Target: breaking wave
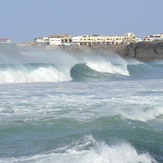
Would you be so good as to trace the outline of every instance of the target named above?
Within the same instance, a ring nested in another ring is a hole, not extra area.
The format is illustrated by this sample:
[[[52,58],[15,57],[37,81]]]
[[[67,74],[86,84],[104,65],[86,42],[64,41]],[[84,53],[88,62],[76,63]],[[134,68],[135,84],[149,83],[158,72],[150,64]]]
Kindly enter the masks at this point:
[[[76,80],[74,81],[93,80],[93,79],[100,80],[104,80],[119,79],[130,78],[134,77],[138,79],[141,78],[151,78],[149,77],[162,78],[163,76],[163,67],[161,66],[153,66],[145,64],[137,65],[112,65],[110,62],[102,64],[100,63],[88,62],[86,63],[79,63],[72,65],[66,65],[44,64],[14,64],[16,65],[10,64],[1,64],[0,67],[0,83],[23,83],[44,82],[56,82],[69,81]]]
[[[71,79],[67,71],[63,69],[61,70],[57,69],[56,67],[52,65],[38,64],[27,64],[25,65],[1,65],[0,68],[0,83],[24,83],[43,82],[54,82],[67,81],[71,80]]]
[[[12,60],[8,63],[1,63],[0,66],[0,83],[22,83],[45,82],[56,82],[65,81],[78,80],[97,79],[101,78],[102,79],[108,79],[114,76],[129,76],[129,73],[127,69],[127,65],[124,59],[120,59],[117,63],[113,62],[113,58],[109,59],[102,56],[100,57],[96,55],[90,57],[88,54],[88,57],[84,55],[84,60],[83,58],[79,58],[75,56],[71,56],[67,54],[62,53],[61,52],[60,57],[52,55],[51,57],[47,55],[44,61],[43,62],[43,57],[41,60],[37,60],[36,56],[31,57],[29,53],[27,59],[26,57],[24,61],[28,63],[21,63],[22,61],[12,63]],[[52,59],[49,58],[52,57]]]
[[[162,62],[146,64],[133,59],[126,60],[115,54],[101,53],[103,54],[97,53],[92,53],[88,52],[79,54],[69,54],[66,52],[54,50],[42,49],[29,49],[32,51],[27,51],[27,49],[22,52],[22,49],[19,49],[12,51],[12,49],[7,49],[7,51],[2,53],[0,50],[0,83],[22,83],[45,82],[54,82],[69,81],[76,80],[74,81],[93,80],[95,79],[98,80],[123,79],[127,77],[134,77],[138,78],[154,76],[155,77],[163,77],[163,75],[161,76],[163,69]]]
[[[118,70],[114,72],[108,73],[109,72],[98,71],[93,68],[89,68],[92,66],[88,66],[85,64],[77,64],[71,68],[60,65],[60,68],[56,65],[48,64],[28,64],[22,65],[18,64],[20,65],[0,65],[0,83],[24,83],[43,82],[52,82],[69,81],[77,79],[80,80],[84,80],[87,76],[89,79],[96,78],[104,78],[108,77],[112,74],[118,74],[122,75],[126,73],[120,68],[117,68]],[[122,73],[119,72],[122,71]]]
[[[156,118],[163,119],[163,108],[159,107],[160,108],[157,108],[153,109],[155,108],[149,109],[144,109],[125,111],[124,110],[120,113],[122,117],[123,117],[130,120],[140,121],[144,122],[156,119]]]
[[[89,135],[80,140],[72,142],[70,145],[64,146],[66,147],[56,149],[48,154],[40,154],[33,156],[17,158],[6,158],[0,159],[0,162],[3,163],[11,162],[14,163],[20,163],[24,162],[29,163],[27,162],[33,163],[37,162],[38,163],[42,163],[46,162],[53,163],[51,162],[60,163],[66,162],[71,163],[77,163],[75,162],[82,163],[92,163],[90,162],[99,163],[119,163],[117,162],[124,163],[141,163],[139,162],[148,163],[156,163],[156,161],[147,153],[138,152],[133,146],[128,143],[118,143],[114,145],[108,145],[104,142],[99,142],[94,139],[92,135]]]

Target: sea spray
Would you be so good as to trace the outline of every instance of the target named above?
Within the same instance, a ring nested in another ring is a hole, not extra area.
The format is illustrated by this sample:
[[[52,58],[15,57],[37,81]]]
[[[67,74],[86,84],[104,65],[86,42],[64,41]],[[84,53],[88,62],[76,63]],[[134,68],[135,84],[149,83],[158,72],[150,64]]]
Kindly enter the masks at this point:
[[[137,163],[141,162],[146,163],[156,163],[156,161],[147,153],[138,153],[134,147],[127,143],[122,143],[114,145],[107,145],[106,143],[102,142],[97,142],[91,135],[86,137],[82,140],[77,141],[72,143],[71,145],[56,149],[51,153],[47,154],[43,154],[27,157],[1,159],[0,161],[3,163],[11,162],[14,163],[18,162],[20,163],[24,162],[29,163],[27,162],[33,163],[37,162],[38,163],[48,162],[51,163],[55,162],[56,163],[61,163],[65,162],[72,163],[77,163],[75,162],[84,163],[82,162],[89,163],[93,162],[96,163],[115,163],[119,162],[124,163]]]
[[[98,81],[99,79],[104,81],[109,80],[122,80],[126,77],[130,79],[135,78],[153,78],[151,77],[156,76],[163,79],[162,71],[163,67],[160,61],[158,65],[157,63],[145,63],[138,61],[134,59],[125,59],[116,54],[109,52],[96,52],[92,51],[86,52],[80,52],[80,55],[77,51],[73,53],[66,51],[55,49],[51,49],[32,47],[19,47],[16,51],[12,52],[12,50],[5,52],[0,52],[0,83],[22,83],[45,82],[50,82],[73,81],[92,81],[90,80]]]
[[[83,55],[81,58],[80,56],[80,60],[92,69],[99,72],[104,73],[104,72],[112,74],[117,74],[129,76],[129,73],[127,69],[127,64],[126,60],[116,54],[112,54],[111,52],[107,53],[106,52],[100,53],[95,53],[91,52],[93,53],[83,54]]]
[[[120,57],[116,55],[108,54],[99,54],[91,52],[87,54],[83,53],[79,54],[69,54],[60,50],[47,49],[43,48],[30,47],[26,49],[21,48],[17,53],[11,54],[0,54],[1,61],[0,68],[0,83],[22,83],[45,82],[51,82],[70,81],[77,78],[78,75],[82,74],[82,70],[77,68],[78,69],[77,76],[73,75],[71,69],[75,69],[74,65],[79,65],[84,63],[86,65],[92,70],[88,75],[84,68],[84,74],[91,79],[93,70],[97,72],[93,77],[102,78],[106,78],[108,73],[109,78],[110,78],[109,74],[117,74],[127,76],[130,74],[128,73],[126,61]],[[102,73],[107,73],[105,75]],[[81,77],[80,81],[81,79],[85,77]]]
[[[1,52],[0,59],[0,83],[23,83],[44,82],[53,82],[68,81],[72,80],[70,76],[70,70],[71,68],[76,62],[75,58],[72,57],[66,53],[57,50],[53,50],[42,48],[31,47],[27,48],[26,46],[26,49],[21,48],[17,50],[17,54],[16,52],[4,53]]]
[[[53,65],[37,64],[28,64],[22,65],[18,64],[20,65],[5,65],[5,69],[3,65],[0,65],[0,83],[25,83],[44,82],[55,82],[66,81],[70,81],[71,79],[69,74],[69,70],[67,73],[67,66],[65,70],[64,67],[60,67],[60,69],[57,69],[57,66]]]

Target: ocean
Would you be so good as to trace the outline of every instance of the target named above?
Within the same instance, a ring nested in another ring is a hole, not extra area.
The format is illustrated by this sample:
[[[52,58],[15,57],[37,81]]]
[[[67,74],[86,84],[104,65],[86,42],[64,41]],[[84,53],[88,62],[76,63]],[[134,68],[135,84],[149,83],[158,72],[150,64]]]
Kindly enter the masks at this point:
[[[117,55],[107,52],[98,53],[87,51],[74,54],[57,50],[37,48],[26,50],[20,48],[16,51],[9,50],[0,52],[0,163],[99,163],[159,163],[163,162],[163,61],[143,62],[133,59],[124,59]]]

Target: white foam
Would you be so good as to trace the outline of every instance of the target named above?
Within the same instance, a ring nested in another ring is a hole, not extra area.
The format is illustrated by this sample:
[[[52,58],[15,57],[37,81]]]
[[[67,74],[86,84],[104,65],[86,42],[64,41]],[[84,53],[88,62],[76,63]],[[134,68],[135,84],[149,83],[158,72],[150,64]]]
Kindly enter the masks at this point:
[[[102,61],[100,62],[92,62],[90,61],[86,63],[87,65],[88,66],[92,69],[97,71],[100,72],[104,73],[105,72],[113,74],[119,74],[127,76],[129,76],[129,71],[128,73],[127,67],[126,65],[116,66],[118,65],[113,65],[109,62]]]
[[[131,113],[129,109],[127,112],[123,112],[125,111],[121,112],[122,116],[127,119],[135,120],[144,122],[155,119],[159,117],[162,117],[163,115],[163,108],[159,107],[160,108],[146,109],[142,109],[136,110],[136,109],[131,111]]]
[[[25,83],[42,82],[54,82],[67,81],[71,80],[70,75],[67,73],[62,72],[58,70],[53,67],[40,67],[32,71],[24,71],[21,69],[16,70],[12,69],[8,69],[6,70],[0,71],[0,83]]]
[[[14,158],[10,158],[2,159],[0,161],[2,163],[9,163],[7,162],[14,163],[20,163],[24,162],[28,163],[54,163],[52,162],[59,163],[110,163],[137,163],[141,162],[146,163],[156,163],[156,161],[147,153],[143,153],[139,154],[134,147],[127,143],[120,143],[116,145],[107,146],[109,145],[107,145],[103,142],[98,143],[92,136],[89,136],[84,138],[84,140],[76,141],[78,142],[73,142],[69,147],[67,146],[60,151],[60,152],[56,150],[49,154],[42,154],[29,157]]]
[[[110,53],[104,53],[98,54],[100,53],[92,53],[94,52],[90,53],[83,54],[79,57],[77,57],[79,63],[83,63],[83,62],[89,67],[94,70],[99,72],[104,73],[118,74],[122,75],[129,76],[129,71],[127,69],[127,64],[126,60],[121,57],[118,55]]]

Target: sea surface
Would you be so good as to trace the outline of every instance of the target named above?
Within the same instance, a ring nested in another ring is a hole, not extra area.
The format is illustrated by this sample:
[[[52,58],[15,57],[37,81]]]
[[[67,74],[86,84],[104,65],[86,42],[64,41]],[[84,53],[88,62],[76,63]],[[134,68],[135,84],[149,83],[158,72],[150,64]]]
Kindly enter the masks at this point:
[[[163,163],[163,61],[143,62],[133,59],[124,59],[117,55],[104,52],[93,53],[88,51],[78,54],[68,54],[67,52],[43,49],[21,49],[17,52],[11,50],[0,52],[0,163],[157,163]]]

